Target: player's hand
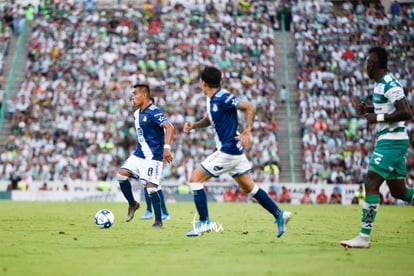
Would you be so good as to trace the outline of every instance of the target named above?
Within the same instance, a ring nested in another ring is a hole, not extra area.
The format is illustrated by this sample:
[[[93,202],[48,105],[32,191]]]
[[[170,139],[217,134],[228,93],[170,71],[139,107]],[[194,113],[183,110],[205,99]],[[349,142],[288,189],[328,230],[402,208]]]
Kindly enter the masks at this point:
[[[362,115],[364,116],[362,117],[366,118],[369,124],[376,123],[377,123],[377,114],[373,113],[366,113]]]
[[[252,136],[250,132],[242,132],[239,136],[235,137],[239,139],[241,144],[245,150],[248,150],[251,146],[252,140]]]
[[[172,157],[170,149],[165,148],[164,151],[164,160],[168,162],[169,163],[171,163],[173,161],[173,157]]]
[[[193,128],[193,122],[185,122],[184,127],[184,129],[183,129],[185,133],[186,133],[190,132]]]
[[[356,111],[359,116],[361,116],[367,113],[367,107],[368,107],[366,103],[364,102],[359,102],[356,107]]]

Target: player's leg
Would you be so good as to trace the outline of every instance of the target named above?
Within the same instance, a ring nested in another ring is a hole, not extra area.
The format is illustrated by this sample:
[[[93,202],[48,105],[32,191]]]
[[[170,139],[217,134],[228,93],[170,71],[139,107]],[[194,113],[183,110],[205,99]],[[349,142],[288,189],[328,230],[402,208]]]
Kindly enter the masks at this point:
[[[190,177],[189,182],[190,188],[194,198],[194,202],[196,206],[199,216],[200,221],[204,221],[209,219],[208,209],[207,202],[207,196],[203,183],[209,179],[211,177],[204,170],[199,167],[197,167],[194,171]]]
[[[370,236],[375,219],[380,203],[380,187],[384,180],[384,178],[379,174],[373,171],[369,170],[367,174],[367,178],[365,182],[365,190],[366,192],[365,201],[362,206],[361,230],[360,233]]]
[[[373,227],[380,203],[380,186],[386,179],[389,184],[389,179],[401,179],[405,178],[406,174],[405,154],[408,146],[408,141],[404,140],[379,140],[371,157],[365,182],[366,197],[362,207],[361,230],[358,236],[351,240],[341,241],[342,246],[350,248],[370,248],[370,235]]]
[[[189,183],[193,197],[196,208],[199,216],[199,222],[194,222],[193,229],[189,232],[187,234],[189,237],[201,235],[204,232],[210,231],[210,225],[208,209],[207,196],[206,192],[202,183],[208,180],[211,176],[204,171],[201,167],[197,167],[193,172],[189,179]]]
[[[397,199],[400,199],[412,204],[414,203],[414,189],[412,188],[407,188],[406,184],[405,179],[395,179],[391,180],[387,180],[387,183],[390,190],[392,196]]]
[[[162,161],[152,160],[147,160],[139,159],[139,167],[141,174],[141,181],[144,182],[151,201],[152,206],[154,211],[155,221],[152,227],[155,228],[161,228],[163,224],[162,223],[161,204],[161,200],[159,195],[158,190],[161,189],[160,182],[163,165]]]
[[[398,153],[398,158],[394,158],[395,160],[391,167],[395,169],[387,179],[387,184],[390,190],[391,195],[395,198],[403,200],[409,203],[414,203],[414,188],[408,188],[405,181],[407,173],[406,153],[408,146],[408,140],[405,144],[402,140],[401,142],[399,142],[401,150],[399,155]]]
[[[161,202],[162,219],[162,220],[166,220],[170,219],[169,213],[167,208],[166,205],[164,194],[162,189],[159,189],[157,192],[160,198]]]
[[[139,207],[139,202],[135,201],[134,196],[132,190],[132,186],[130,180],[129,180],[132,175],[130,172],[124,169],[119,169],[117,175],[117,179],[120,185],[121,190],[124,196],[127,200],[129,204],[128,212],[126,218],[125,217],[126,222],[128,222],[132,220],[134,216],[135,212]]]
[[[341,245],[347,248],[370,248],[370,236],[374,223],[375,219],[380,203],[380,187],[384,180],[382,176],[375,172],[369,169],[366,179],[365,184],[365,188],[366,192],[365,201],[362,206],[361,228],[360,232],[358,236],[350,240],[345,240],[340,242]]]
[[[234,178],[240,187],[247,193],[253,196],[261,206],[274,216],[278,229],[277,237],[280,238],[286,230],[286,225],[288,221],[291,217],[291,212],[281,210],[279,207],[265,191],[253,182],[252,178],[249,172],[235,176]]]
[[[140,219],[147,220],[152,218],[152,206],[151,199],[149,195],[146,187],[144,187],[144,195],[146,203],[146,210],[144,214]]]
[[[414,203],[414,188],[408,188],[405,181],[407,174],[406,154],[409,144],[408,140],[402,140],[400,141],[394,141],[388,146],[392,149],[395,149],[396,152],[394,156],[390,156],[389,160],[396,160],[388,166],[394,169],[393,170],[392,173],[386,178],[388,186],[390,190],[391,195],[395,198],[403,200],[409,203]],[[398,148],[400,150],[397,152]]]
[[[163,224],[162,225],[161,205],[161,200],[157,191],[160,188],[155,185],[148,183],[147,182],[146,187],[148,192],[151,199],[152,204],[154,211],[155,220],[153,226],[151,227],[156,228],[161,228]]]

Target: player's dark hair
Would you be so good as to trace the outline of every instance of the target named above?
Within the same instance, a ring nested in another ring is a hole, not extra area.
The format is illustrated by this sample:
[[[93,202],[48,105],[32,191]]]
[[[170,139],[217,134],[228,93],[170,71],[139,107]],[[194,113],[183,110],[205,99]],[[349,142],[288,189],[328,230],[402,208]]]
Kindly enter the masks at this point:
[[[381,47],[373,47],[367,52],[370,54],[375,54],[377,57],[377,65],[379,68],[387,70],[388,54],[387,50],[385,48]]]
[[[208,67],[205,67],[200,76],[201,80],[205,81],[209,87],[213,88],[217,88],[220,87],[221,83],[221,71],[215,67],[211,66],[206,66]]]
[[[151,93],[149,85],[140,83],[136,84],[132,87],[135,88],[139,88],[144,90],[148,93],[148,97],[151,98]]]

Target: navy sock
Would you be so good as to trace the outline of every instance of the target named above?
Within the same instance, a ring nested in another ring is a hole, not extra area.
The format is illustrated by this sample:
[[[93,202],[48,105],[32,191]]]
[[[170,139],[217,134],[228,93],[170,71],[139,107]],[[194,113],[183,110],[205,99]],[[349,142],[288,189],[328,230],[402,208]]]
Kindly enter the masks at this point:
[[[154,209],[155,221],[160,221],[162,220],[161,215],[161,203],[159,195],[157,192],[153,192],[155,193],[150,194],[151,202],[152,200],[152,205]]]
[[[254,198],[259,202],[259,204],[269,212],[277,219],[278,216],[281,210],[277,205],[263,189],[259,188],[259,189],[255,195],[254,194]]]
[[[146,207],[147,205],[146,209],[148,212],[152,212],[152,206],[151,199],[149,195],[146,187],[144,187],[144,194],[146,202]]]
[[[199,219],[202,221],[204,221],[208,219],[208,214],[207,197],[206,193],[204,189],[199,189],[201,190],[193,190],[194,201],[199,215]]]
[[[127,200],[130,206],[133,206],[135,203],[136,202],[133,195],[132,190],[131,182],[127,179],[125,180],[119,181],[120,187],[122,192],[124,196]]]
[[[164,196],[163,191],[162,189],[158,190],[157,192],[160,198],[161,204],[161,209],[163,214],[168,216],[169,215],[168,210],[167,210]]]

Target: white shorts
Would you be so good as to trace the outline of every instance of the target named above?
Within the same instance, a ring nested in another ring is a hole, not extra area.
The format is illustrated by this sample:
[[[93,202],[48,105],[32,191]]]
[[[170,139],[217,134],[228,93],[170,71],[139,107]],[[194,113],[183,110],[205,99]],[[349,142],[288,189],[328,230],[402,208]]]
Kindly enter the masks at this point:
[[[160,185],[160,181],[162,176],[163,162],[154,160],[146,160],[138,157],[134,155],[130,155],[129,157],[120,168],[126,170],[132,174],[133,178],[141,180],[141,182],[145,182],[156,185]]]
[[[248,173],[252,169],[252,165],[244,154],[238,155],[232,155],[228,154],[218,151],[217,151],[207,157],[201,164],[201,168],[207,173],[211,176],[216,178],[225,173],[227,173],[233,177],[244,174]]]

